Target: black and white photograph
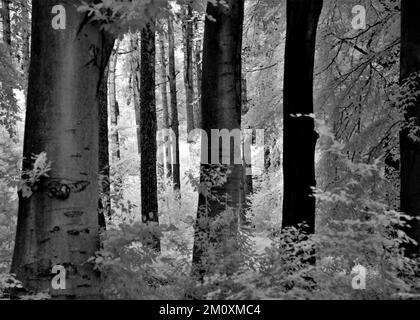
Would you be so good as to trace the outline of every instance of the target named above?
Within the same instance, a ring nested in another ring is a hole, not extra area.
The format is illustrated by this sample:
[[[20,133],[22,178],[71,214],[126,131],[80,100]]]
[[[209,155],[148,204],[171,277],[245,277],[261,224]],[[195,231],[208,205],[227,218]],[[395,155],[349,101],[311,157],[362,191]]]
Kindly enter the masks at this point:
[[[210,316],[239,318],[245,316],[266,319],[270,311],[263,301],[271,301],[271,308],[282,301],[420,301],[420,0],[1,0],[0,20],[0,302],[42,300],[151,301],[140,305],[149,318],[182,319]]]

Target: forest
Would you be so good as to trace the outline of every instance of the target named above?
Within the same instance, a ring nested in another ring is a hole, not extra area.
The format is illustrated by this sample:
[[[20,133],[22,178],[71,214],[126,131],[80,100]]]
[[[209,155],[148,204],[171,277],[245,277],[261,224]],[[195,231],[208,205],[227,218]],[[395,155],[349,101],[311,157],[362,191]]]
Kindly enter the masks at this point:
[[[420,300],[420,18],[420,1],[406,0],[1,0],[0,83],[0,299],[10,300]]]

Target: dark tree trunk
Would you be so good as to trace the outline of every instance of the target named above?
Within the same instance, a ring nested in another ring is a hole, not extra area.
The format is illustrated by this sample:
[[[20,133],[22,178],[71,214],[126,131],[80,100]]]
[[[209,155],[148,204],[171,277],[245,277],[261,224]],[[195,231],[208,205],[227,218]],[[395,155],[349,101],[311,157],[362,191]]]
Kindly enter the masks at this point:
[[[179,144],[179,122],[178,117],[177,94],[176,78],[175,57],[175,44],[173,22],[171,18],[168,18],[168,28],[169,50],[168,48],[169,56],[169,73],[170,93],[171,101],[170,105],[171,123],[171,129],[174,135],[175,143],[171,144],[175,146],[175,154],[173,154],[173,158],[172,173],[174,188],[175,191],[180,191],[181,186],[180,179],[180,167]]]
[[[155,68],[156,62],[155,58],[156,50],[154,26],[148,23],[141,33],[141,54],[140,83],[140,101],[141,105],[140,112],[140,122],[141,178],[141,201],[142,221],[145,223],[158,223],[158,206],[157,183],[157,120],[156,111],[155,82]],[[157,235],[154,234],[150,244],[155,250],[160,251],[160,242]]]
[[[219,151],[219,157],[222,150],[219,139],[212,143],[211,129],[241,130],[241,68],[242,36],[244,12],[244,0],[228,0],[225,5],[219,2],[215,5],[209,3],[207,7],[207,16],[213,17],[215,21],[206,18],[203,55],[202,112],[202,129],[208,134],[208,143],[202,138],[202,148],[208,148],[209,163],[211,163],[212,153]],[[228,152],[230,156],[229,164],[205,164],[208,159],[202,159],[200,179],[201,183],[193,252],[193,275],[199,279],[217,269],[221,272],[230,274],[236,270],[240,260],[232,256],[239,254],[237,237],[239,214],[242,203],[241,191],[243,180],[243,166],[239,153],[239,164],[235,164],[234,160],[235,148],[240,150],[240,140],[230,144]],[[209,190],[206,184],[208,176],[213,174],[223,174],[226,180],[217,185],[213,184]],[[223,214],[225,221],[221,229],[214,229],[213,222]],[[212,197],[207,196],[210,192]]]
[[[99,193],[100,191],[98,208],[99,220],[99,225],[102,229],[106,229],[106,218],[111,219],[111,203],[110,180],[110,167],[108,131],[108,86],[109,66],[110,60],[102,74],[98,92],[98,108],[99,130],[99,159],[98,157],[99,165],[98,169],[99,177]],[[103,48],[104,52],[103,54],[107,57],[111,56],[112,51],[114,44],[114,39],[108,36],[105,40]]]
[[[283,213],[283,227],[296,227],[303,222],[309,226],[304,230],[310,233],[314,233],[315,227],[315,199],[313,195],[313,189],[316,185],[315,176],[315,147],[318,136],[314,129],[313,108],[313,80],[316,32],[319,18],[322,8],[322,0],[287,0],[287,26],[285,60],[284,81],[284,105],[283,162],[284,186]],[[304,116],[295,116],[299,114]]]
[[[106,41],[98,26],[85,22],[85,15],[77,11],[75,6],[65,4],[68,24],[66,30],[54,30],[51,26],[51,8],[56,4],[56,0],[33,0],[32,27],[33,32],[24,142],[24,156],[23,169],[27,170],[32,168],[31,156],[45,151],[52,164],[48,177],[44,177],[32,188],[34,192],[30,198],[25,198],[20,191],[17,232],[12,266],[12,270],[28,289],[36,291],[48,290],[53,297],[70,298],[91,298],[99,296],[98,283],[98,275],[87,261],[99,249],[98,224],[98,151],[99,141],[98,92],[102,77],[108,58],[105,51]],[[66,289],[55,291],[51,287],[53,265],[63,265],[67,270]]]
[[[417,136],[417,140],[412,138],[413,134],[412,129],[403,129],[400,136],[401,172],[401,192],[400,196],[401,206],[401,211],[415,218],[420,217],[420,145],[418,133],[413,133]],[[401,28],[401,81],[403,81],[415,73],[420,72],[420,21],[417,16],[420,9],[420,1],[402,0],[401,15],[402,13]],[[417,242],[417,245],[411,244],[406,246],[406,253],[408,256],[420,254],[420,221],[415,219],[408,223],[410,227],[405,230],[408,235]],[[418,98],[412,105],[406,107],[405,119],[416,126],[420,126],[420,101]],[[419,77],[417,76],[417,85],[416,90],[419,90],[420,84]]]
[[[183,32],[184,48],[184,82],[186,97],[187,128],[187,132],[189,135],[191,131],[195,129],[194,124],[194,89],[193,66],[193,14],[191,5],[187,4],[184,10]]]
[[[106,227],[106,217],[110,218],[110,186],[109,181],[110,177],[109,162],[109,153],[108,149],[109,145],[108,136],[108,105],[107,101],[108,89],[107,85],[108,71],[108,66],[102,76],[98,92],[98,108],[99,130],[99,159],[98,157],[99,188],[98,219],[100,228],[105,229]]]

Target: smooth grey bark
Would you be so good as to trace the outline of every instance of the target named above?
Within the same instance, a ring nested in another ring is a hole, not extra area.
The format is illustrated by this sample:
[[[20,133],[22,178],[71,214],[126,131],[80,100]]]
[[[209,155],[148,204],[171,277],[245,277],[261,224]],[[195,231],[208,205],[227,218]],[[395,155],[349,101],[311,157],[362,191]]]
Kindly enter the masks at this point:
[[[99,26],[86,22],[85,14],[78,12],[75,6],[64,3],[67,16],[67,25],[65,30],[54,30],[51,26],[51,8],[56,4],[56,0],[34,0],[32,16],[32,52],[29,74],[29,82],[24,141],[24,153],[23,170],[29,170],[32,166],[31,156],[45,151],[52,164],[48,177],[43,177],[32,189],[34,193],[27,199],[19,191],[19,207],[16,240],[12,266],[12,270],[28,289],[39,291],[48,290],[53,297],[62,298],[99,298],[98,275],[87,261],[99,249],[98,224],[98,151],[99,141],[98,92],[108,57],[103,49],[107,42],[105,35],[100,30]],[[53,290],[51,286],[53,265],[63,265],[67,271],[66,290]]]

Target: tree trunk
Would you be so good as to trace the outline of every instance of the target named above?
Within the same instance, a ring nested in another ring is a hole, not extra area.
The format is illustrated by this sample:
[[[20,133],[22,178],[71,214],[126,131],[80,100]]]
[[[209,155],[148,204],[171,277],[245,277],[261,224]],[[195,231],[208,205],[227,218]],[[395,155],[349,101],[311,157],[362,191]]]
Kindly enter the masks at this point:
[[[186,97],[187,128],[188,136],[194,128],[194,90],[193,65],[193,16],[191,4],[187,4],[184,10],[183,32],[184,48],[184,81]]]
[[[246,210],[249,208],[248,201],[253,192],[253,184],[252,167],[251,160],[252,156],[251,147],[253,140],[253,133],[249,136],[244,136],[243,143],[243,148],[242,153],[244,170],[243,171],[244,175],[243,176],[244,181],[243,182],[243,208],[241,216],[241,223],[246,224],[248,223],[246,215]],[[247,98],[247,82],[246,75],[242,73],[242,116],[245,116],[249,109]]]
[[[420,147],[419,134],[411,132],[412,128],[403,129],[400,135],[401,175],[401,192],[400,196],[401,206],[401,211],[417,219],[420,215]],[[420,21],[417,16],[420,9],[420,1],[402,0],[401,15],[402,13],[401,28],[401,82],[420,71]],[[406,246],[406,253],[408,256],[420,254],[420,220],[414,219],[408,223],[409,227],[405,230],[408,235],[417,242],[417,245],[411,244]],[[405,115],[406,121],[416,126],[420,126],[420,100],[416,99],[412,105],[407,106]],[[419,77],[417,76],[416,91],[420,86]],[[417,140],[412,138],[413,135],[417,136]]]
[[[313,79],[316,33],[319,18],[322,8],[322,0],[287,0],[287,23],[284,80],[284,115],[283,160],[284,188],[283,213],[282,227],[295,227],[304,223],[309,226],[304,230],[310,233],[314,233],[315,227],[315,199],[313,195],[313,189],[316,185],[315,176],[315,146],[318,137],[314,129],[313,106]],[[299,114],[304,116],[295,116]]]
[[[87,261],[99,248],[98,225],[98,149],[99,141],[98,92],[104,70],[108,57],[103,49],[107,42],[99,27],[86,22],[85,15],[77,11],[75,6],[65,4],[67,19],[67,28],[63,30],[54,30],[51,26],[51,8],[56,4],[55,0],[33,0],[33,32],[24,142],[24,153],[23,170],[29,170],[32,166],[31,156],[45,151],[52,164],[48,177],[44,177],[31,188],[34,192],[30,198],[26,198],[19,191],[19,206],[17,232],[12,266],[12,270],[28,289],[37,291],[48,290],[53,297],[70,298],[97,298],[99,294],[98,287],[98,275]],[[55,265],[62,265],[67,270],[66,289],[62,290],[51,289],[52,269]]]
[[[167,71],[167,61],[165,51],[165,44],[164,37],[162,34],[159,41],[160,43],[160,49],[161,71],[161,79],[162,83],[161,88],[162,101],[163,115],[163,129],[168,131],[170,127],[169,118],[168,92],[167,87],[168,78]],[[172,170],[171,163],[168,158],[171,156],[169,148],[165,148],[166,152],[165,156],[165,160],[167,173],[166,177],[172,177]],[[164,143],[167,144],[168,142],[168,136],[165,136]]]
[[[223,273],[230,274],[238,268],[239,258],[233,257],[239,253],[237,237],[239,214],[242,203],[241,190],[243,186],[243,167],[240,152],[240,138],[230,145],[227,151],[219,143],[219,139],[212,139],[211,129],[225,130],[240,132],[241,126],[241,68],[242,36],[244,13],[244,0],[229,0],[224,4],[219,2],[215,5],[209,3],[207,7],[207,16],[205,24],[203,59],[202,106],[202,128],[208,136],[208,143],[202,138],[202,148],[208,148],[209,164],[206,164],[207,159],[202,159],[200,179],[201,183],[193,252],[193,275],[201,280],[204,275],[218,271]],[[216,164],[213,153],[219,152],[219,159],[223,148],[230,157],[226,164]],[[208,186],[208,178],[212,175],[221,176],[226,179]],[[214,228],[217,218],[223,218],[222,228]],[[239,152],[239,161],[234,161],[235,154]],[[209,16],[215,18],[210,20]]]
[[[196,88],[197,88],[195,101],[194,106],[194,128],[201,128],[201,96],[202,74],[201,60],[202,48],[202,39],[196,41],[194,52],[194,60],[196,76]],[[199,33],[198,22],[198,18],[195,25],[196,25],[195,29],[197,34]]]
[[[174,145],[176,150],[174,155],[172,155],[172,173],[174,188],[175,191],[180,191],[181,186],[180,181],[180,167],[179,144],[179,122],[178,117],[177,94],[176,79],[175,56],[175,48],[174,31],[172,18],[168,18],[168,22],[169,56],[169,72],[170,94],[171,101],[170,105],[171,121],[171,129],[173,133],[173,137],[170,139],[175,139],[175,143],[171,143],[171,145]]]
[[[107,101],[108,95],[108,90],[107,81],[109,68],[107,67],[102,75],[98,93],[98,106],[99,128],[99,156],[98,160],[99,186],[98,218],[100,228],[106,229],[106,217],[110,218],[110,179],[109,156],[108,125],[108,105]]]
[[[109,139],[108,124],[108,88],[109,66],[112,61],[109,61],[104,70],[101,79],[98,91],[98,100],[99,132],[99,191],[100,192],[98,208],[99,214],[99,225],[102,229],[106,229],[106,218],[111,219],[111,200],[110,177]],[[107,57],[111,56],[114,45],[114,39],[110,37],[107,37],[103,47],[104,53]]]
[[[112,135],[111,133],[112,149],[113,149],[112,154],[113,161],[118,161],[121,157],[120,151],[119,134],[118,128],[119,108],[119,104],[117,99],[116,88],[116,68],[118,60],[118,52],[120,44],[120,40],[117,40],[114,50],[110,59],[109,68],[109,99],[111,115],[111,121]]]
[[[141,151],[140,140],[141,140],[140,127],[140,66],[140,61],[141,61],[139,45],[139,37],[137,33],[132,33],[130,39],[130,46],[131,56],[130,67],[131,69],[130,84],[133,94],[133,101],[135,113],[136,120],[138,151],[140,156]]]
[[[155,64],[156,66],[155,55],[156,48],[155,41],[155,32],[150,22],[141,32],[141,44],[140,93],[140,101],[141,105],[140,112],[140,125],[141,169],[141,201],[142,221],[145,223],[158,223],[158,206],[157,183],[157,120],[156,111],[155,82]],[[160,251],[160,242],[157,235],[153,235],[149,245],[157,251]]]

